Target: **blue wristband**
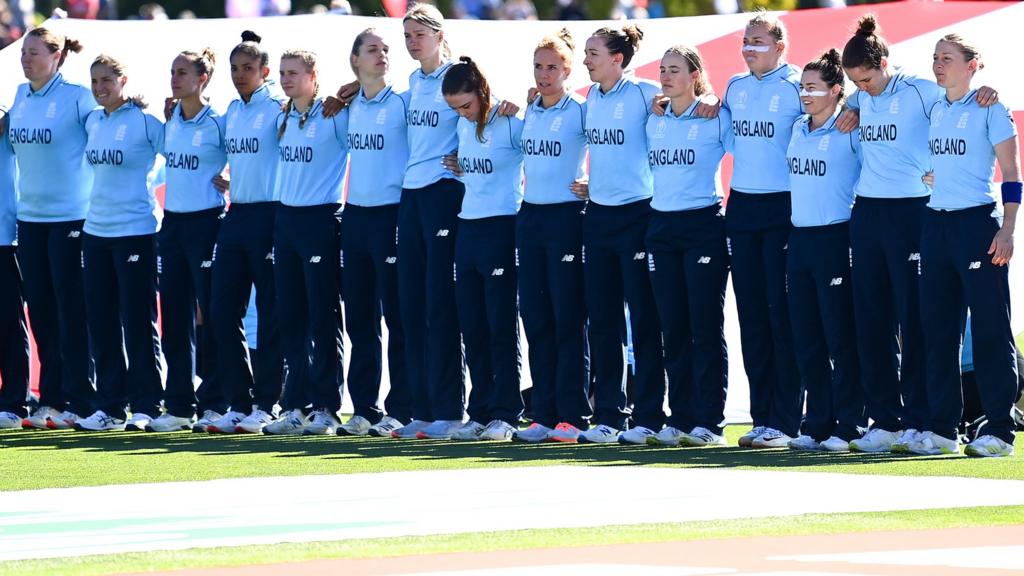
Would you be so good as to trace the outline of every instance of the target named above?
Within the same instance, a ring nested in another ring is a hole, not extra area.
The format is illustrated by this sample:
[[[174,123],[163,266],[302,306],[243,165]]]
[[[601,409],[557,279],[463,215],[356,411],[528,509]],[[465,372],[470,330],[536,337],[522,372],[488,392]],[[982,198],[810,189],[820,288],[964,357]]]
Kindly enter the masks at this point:
[[[1003,182],[1001,186],[1002,199],[1003,204],[1012,203],[1020,204],[1022,199],[1022,189],[1024,186],[1021,182]]]

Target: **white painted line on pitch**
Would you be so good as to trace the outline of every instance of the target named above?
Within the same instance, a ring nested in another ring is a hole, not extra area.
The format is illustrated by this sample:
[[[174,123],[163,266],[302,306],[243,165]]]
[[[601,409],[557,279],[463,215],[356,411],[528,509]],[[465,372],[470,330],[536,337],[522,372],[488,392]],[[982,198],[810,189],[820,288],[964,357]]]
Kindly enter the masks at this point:
[[[911,566],[936,566],[958,568],[1018,570],[1024,570],[1024,545],[1013,546],[969,547],[867,552],[785,556],[770,558],[774,560],[784,560],[804,562],[824,562],[833,563],[846,562],[852,564],[873,564]]]
[[[401,576],[522,576],[525,570],[532,576],[564,576],[568,574],[585,574],[589,576],[621,576],[625,574],[641,574],[645,576],[708,576],[729,575],[736,576],[736,570],[725,568],[707,568],[680,566],[665,566],[634,564],[565,564],[541,566],[534,565],[504,568],[452,570],[446,571],[409,573]]]
[[[70,488],[0,493],[0,560],[210,547],[551,528],[569,528],[831,513],[1013,505],[1024,505],[1024,481],[936,477],[904,477],[772,471],[621,466],[558,466],[261,478]]]

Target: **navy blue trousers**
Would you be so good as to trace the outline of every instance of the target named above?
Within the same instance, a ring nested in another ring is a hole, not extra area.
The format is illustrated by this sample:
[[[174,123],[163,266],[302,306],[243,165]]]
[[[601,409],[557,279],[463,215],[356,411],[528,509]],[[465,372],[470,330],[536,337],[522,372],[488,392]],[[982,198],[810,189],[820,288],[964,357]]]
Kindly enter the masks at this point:
[[[925,358],[919,299],[920,243],[928,198],[883,199],[858,197],[852,211],[850,229],[853,269],[854,309],[857,322],[858,353],[860,358],[867,411],[873,427],[891,431],[907,428],[924,429],[928,406],[925,378]]]
[[[523,411],[523,402],[520,390],[520,360],[515,241],[516,216],[497,216],[478,219],[460,219],[456,248],[456,292],[459,317],[472,386],[467,409],[469,419],[484,424],[498,419],[516,426]]]
[[[161,342],[167,365],[167,377],[164,395],[164,407],[168,413],[181,417],[191,417],[196,411],[200,414],[208,409],[223,413],[227,406],[217,369],[217,352],[215,340],[209,328],[212,262],[216,240],[223,216],[221,207],[196,212],[184,213],[165,212],[162,227],[158,234],[159,276],[162,334]],[[196,390],[193,381],[195,374],[201,378],[201,385]]]
[[[339,233],[340,207],[335,204],[301,207],[281,206],[278,210],[274,231],[275,276],[277,295],[276,309],[278,314],[282,347],[288,366],[286,388],[281,407],[286,410],[301,409],[310,403],[314,409],[324,409],[334,412],[340,409],[342,380],[340,373],[342,357],[339,274]]]
[[[866,425],[864,402],[856,344],[856,336],[853,309],[848,222],[824,226],[794,228],[790,235],[787,265],[789,309],[798,366],[806,389],[807,402],[806,413],[801,432],[820,442],[834,435],[846,441],[861,437],[858,428]]]
[[[731,260],[733,284],[740,327],[743,361],[750,388],[750,411],[754,426],[767,426],[792,436],[799,431],[803,401],[803,391],[796,363],[786,295],[786,253],[791,227],[791,206],[789,192],[754,194],[733,191],[729,197],[726,215],[726,226]]]
[[[954,211],[926,210],[921,246],[921,316],[923,321],[927,361],[927,385],[929,412],[924,428],[947,438],[956,438],[957,428],[963,414],[963,399],[960,375],[960,349],[966,308],[970,309],[974,367],[981,405],[987,420],[980,434],[992,435],[1012,444],[1014,440],[1014,423],[1009,413],[1016,399],[1018,383],[1015,346],[1010,323],[1010,302],[1007,266],[995,266],[987,251],[1000,224],[992,215],[994,204]]]
[[[398,270],[400,305],[405,336],[407,374],[414,418],[425,421],[462,419],[465,377],[455,293],[454,271],[455,242],[464,190],[463,183],[453,179],[443,179],[421,189],[403,189],[398,216]]]
[[[82,220],[50,223],[27,222],[18,220],[18,256],[24,280],[24,296],[28,305],[29,319],[40,363],[39,385],[40,391],[39,405],[73,412],[81,416],[90,414],[94,403],[93,368],[88,340],[82,270]]]
[[[699,425],[721,435],[728,380],[727,346],[724,333],[724,302],[729,266],[723,214],[719,205],[699,209],[669,212],[655,212],[649,224],[646,241],[650,262],[650,275],[662,330],[666,371],[668,378],[669,425],[687,433]]]
[[[633,425],[658,430],[664,425],[665,415],[663,410],[666,388],[660,327],[649,274],[645,237],[652,212],[649,199],[619,206],[604,206],[591,201],[588,206],[583,225],[585,300],[590,319],[589,335],[595,390],[595,422],[621,430],[632,413]],[[633,410],[627,406],[625,383],[625,305],[629,306],[629,318],[636,366]]]
[[[583,297],[582,228],[586,202],[580,201],[551,204],[532,204],[524,201],[517,216],[516,242],[518,255],[519,295],[520,312],[529,347],[529,365],[532,382],[532,408],[534,421],[551,429],[563,421],[582,429],[588,428],[592,411],[589,401],[589,355],[586,334],[586,311]]]
[[[412,418],[412,405],[406,371],[405,340],[399,305],[397,250],[398,204],[371,207],[348,204],[343,213],[341,222],[342,278],[346,327],[352,346],[347,382],[355,414],[376,423],[384,415],[378,402],[383,368],[382,317],[388,328],[388,358],[390,390],[383,404],[387,414],[406,423]]]
[[[97,390],[95,408],[117,418],[125,418],[126,404],[134,412],[156,417],[160,414],[160,399],[163,392],[160,339],[157,328],[157,275],[156,234],[121,237],[100,237],[85,233],[83,243],[83,257],[88,326],[96,369]]]
[[[0,412],[10,412],[23,417],[27,415],[26,402],[29,391],[29,364],[30,352],[22,289],[22,279],[15,246],[0,246],[0,316]]]
[[[211,281],[211,325],[217,341],[219,377],[228,405],[235,411],[248,413],[254,405],[269,413],[281,397],[283,377],[283,363],[275,308],[276,294],[274,274],[273,233],[278,201],[247,204],[232,203],[218,234]],[[243,324],[253,285],[256,291],[257,339],[260,352],[255,359],[250,356]]]

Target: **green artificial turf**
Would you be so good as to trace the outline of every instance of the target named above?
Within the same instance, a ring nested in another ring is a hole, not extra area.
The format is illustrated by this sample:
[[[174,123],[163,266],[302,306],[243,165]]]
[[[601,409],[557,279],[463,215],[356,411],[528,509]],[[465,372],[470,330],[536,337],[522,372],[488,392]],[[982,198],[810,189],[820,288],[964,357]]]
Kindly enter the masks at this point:
[[[647,524],[590,528],[583,530],[551,529],[324,542],[161,551],[43,560],[17,561],[0,564],[0,576],[99,575],[103,574],[211,567],[241,566],[321,559],[390,557],[424,554],[528,549],[748,537],[766,535],[787,536],[893,530],[932,529],[1019,524],[1024,516],[1024,506],[1011,506],[867,513],[823,514],[664,524]]]
[[[732,426],[727,429],[730,447],[697,449],[659,448],[646,446],[485,443],[326,437],[273,437],[249,435],[216,436],[188,433],[152,434],[132,432],[83,433],[71,431],[5,431],[0,434],[0,491],[46,488],[245,477],[361,473],[489,467],[559,465],[635,465],[856,473],[861,474],[952,476],[1010,479],[1024,479],[1024,443],[1018,438],[1016,456],[1005,459],[979,459],[963,457],[913,457],[884,454],[847,454],[801,453],[785,450],[754,450],[735,448],[735,439],[750,427]]]

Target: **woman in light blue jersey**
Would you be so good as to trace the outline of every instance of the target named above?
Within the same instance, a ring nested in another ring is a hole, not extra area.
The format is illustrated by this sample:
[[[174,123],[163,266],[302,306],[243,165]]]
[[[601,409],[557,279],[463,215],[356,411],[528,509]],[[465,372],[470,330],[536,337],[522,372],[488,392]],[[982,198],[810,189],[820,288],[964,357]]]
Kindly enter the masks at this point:
[[[791,228],[791,210],[786,152],[794,122],[801,111],[799,96],[799,70],[785,61],[788,42],[787,30],[779,19],[761,11],[747,22],[741,53],[749,71],[730,78],[722,104],[731,114],[735,141],[734,160],[726,216],[732,278],[739,321],[743,362],[750,389],[750,411],[754,428],[739,439],[740,447],[784,447],[798,432],[803,401],[801,383],[795,360],[785,287],[786,265],[786,248]]]
[[[442,157],[455,151],[458,145],[456,130],[458,114],[446,104],[441,94],[441,83],[451,64],[440,11],[432,5],[414,3],[403,18],[406,46],[410,55],[421,67],[410,75],[407,129],[410,154],[405,173],[398,218],[398,264],[400,303],[405,331],[406,365],[412,404],[412,421],[391,434],[398,438],[415,438],[431,424],[437,422],[429,431],[430,437],[446,437],[461,425],[463,416],[464,370],[455,298],[453,271],[456,234],[464,187],[442,163]]]
[[[559,33],[542,39],[534,50],[533,67],[538,95],[526,110],[522,141],[525,183],[524,197],[517,219],[516,239],[519,264],[518,268],[520,309],[528,342],[532,392],[533,425],[512,437],[516,441],[539,442],[547,440],[574,443],[583,429],[587,430],[592,412],[589,402],[589,363],[586,340],[586,312],[583,300],[582,227],[585,208],[586,176],[584,170],[587,149],[584,131],[585,102],[573,93],[567,83],[573,64],[574,42],[567,29],[562,29]]]
[[[805,66],[801,80],[801,100],[805,114],[796,121],[788,149],[793,229],[790,236],[787,260],[787,281],[790,316],[798,365],[807,392],[806,415],[801,426],[801,435],[788,443],[791,449],[846,452],[849,441],[860,436],[859,429],[866,424],[858,358],[852,300],[849,229],[854,187],[860,175],[860,144],[858,130],[843,134],[836,126],[843,97],[844,78],[838,50],[831,49]]]
[[[85,120],[97,104],[87,88],[65,81],[59,70],[69,52],[80,52],[81,46],[76,40],[62,36],[45,28],[36,28],[27,34],[21,48],[21,63],[28,82],[19,86],[8,120],[8,135],[16,155],[19,172],[17,212],[20,266],[24,275],[26,300],[30,311],[29,316],[41,366],[39,407],[23,422],[26,428],[70,428],[78,418],[92,413],[94,399],[93,370],[88,343],[81,263],[81,231],[87,211],[92,172],[84,158],[86,139]]]
[[[341,223],[342,275],[346,328],[353,347],[347,380],[354,410],[352,418],[337,430],[339,435],[387,436],[411,420],[411,403],[405,367],[405,346],[398,298],[396,230],[404,171],[409,155],[406,121],[408,93],[397,93],[386,77],[389,69],[389,45],[371,28],[359,33],[353,44],[350,61],[361,88],[349,107],[348,142],[351,161],[346,204]],[[382,411],[379,400],[383,363],[381,335],[382,317],[388,326],[388,360],[390,389]]]
[[[283,364],[274,309],[275,298],[273,240],[273,227],[278,204],[274,187],[278,156],[276,120],[284,100],[277,86],[269,80],[269,55],[260,46],[261,36],[246,30],[230,55],[231,76],[239,97],[229,104],[226,115],[225,145],[230,173],[230,206],[218,233],[211,281],[210,318],[218,352],[218,378],[230,410],[206,429],[212,433],[257,433],[272,420],[271,414],[282,393]],[[242,322],[254,287],[256,295],[259,354],[255,359],[249,356]]]
[[[459,323],[462,330],[467,362],[473,384],[467,408],[469,421],[449,435],[455,440],[510,440],[524,408],[520,390],[520,367],[515,240],[516,215],[522,198],[522,119],[498,115],[496,99],[492,97],[488,82],[475,62],[464,56],[446,74],[442,87],[445,100],[459,114],[457,166],[448,166],[461,174],[466,190],[459,216],[459,233],[456,240],[455,276]]]
[[[850,442],[850,449],[859,452],[903,452],[925,426],[929,403],[926,382],[926,359],[919,304],[920,242],[930,188],[920,180],[931,167],[928,145],[928,129],[932,104],[942,97],[942,90],[930,79],[918,78],[888,64],[889,49],[872,14],[859,18],[856,32],[843,49],[842,65],[858,89],[849,99],[849,107],[859,111],[863,162],[850,224],[854,299],[859,352],[868,418],[873,422],[864,437]],[[991,101],[980,93],[992,94],[992,90],[980,90],[978,98],[988,105]]]
[[[987,421],[965,450],[967,455],[982,457],[1013,456],[1015,424],[1011,414],[1017,395],[1016,351],[1010,321],[1010,300],[1007,267],[1013,255],[1013,234],[1022,191],[1016,124],[1003,104],[982,108],[970,83],[982,64],[978,50],[957,34],[947,34],[936,45],[932,67],[939,85],[945,90],[944,98],[932,105],[930,113],[929,143],[934,173],[934,186],[925,216],[921,244],[921,310],[925,339],[928,409],[924,432],[907,446],[908,452],[927,455],[958,452],[958,427],[964,407],[961,387],[959,354],[965,314],[969,307],[974,370],[981,404]],[[1000,188],[994,184],[995,163],[999,162],[1003,182]]]
[[[662,92],[670,100],[664,116],[652,116],[647,120],[648,158],[654,177],[653,215],[646,236],[649,269],[663,336],[670,414],[666,426],[653,439],[657,444],[701,447],[725,444],[722,426],[727,386],[727,347],[724,334],[724,301],[729,267],[719,170],[722,157],[734,145],[729,111],[722,108],[716,118],[701,118],[696,113],[700,97],[711,90],[700,53],[695,48],[674,45],[662,57],[660,69]]]
[[[0,429],[16,429],[21,427],[27,414],[26,400],[29,393],[29,368],[30,350],[25,315],[21,273],[17,257],[17,193],[15,182],[17,175],[16,163],[9,139],[5,137],[0,143],[0,279],[0,362],[0,381],[4,382],[0,390]],[[7,109],[0,105],[0,134],[7,134]]]
[[[340,364],[342,351],[341,306],[339,283],[339,236],[342,189],[348,150],[348,110],[326,119],[323,114],[323,100],[317,94],[317,56],[311,52],[299,50],[283,53],[280,65],[281,85],[289,101],[277,120],[279,156],[276,181],[277,193],[280,203],[274,229],[275,274],[278,316],[283,351],[289,368],[281,416],[263,429],[264,434],[334,435],[339,424],[337,414],[341,404]],[[307,417],[303,410],[308,404],[313,408]]]
[[[145,103],[124,93],[127,78],[123,64],[109,55],[100,55],[91,66],[92,92],[101,108],[92,112],[87,120],[88,141],[84,155],[95,171],[89,209],[84,227],[83,264],[88,326],[97,372],[97,393],[95,413],[75,423],[75,429],[84,431],[129,430],[141,431],[159,414],[162,380],[160,341],[157,329],[157,257],[156,234],[160,226],[159,208],[149,183],[156,157],[163,149],[163,124],[145,110]],[[126,406],[131,407],[131,419],[127,421]]]
[[[645,130],[656,85],[623,75],[638,47],[643,33],[632,24],[620,29],[600,28],[587,40],[584,63],[594,84],[587,95],[585,129],[590,155],[589,203],[583,224],[585,300],[590,319],[589,337],[595,386],[595,427],[579,435],[579,442],[610,443],[617,442],[631,415],[633,428],[621,436],[621,442],[643,444],[663,427],[665,386],[660,327],[648,272],[648,259],[644,238],[652,211],[653,179],[648,161],[648,148]],[[625,389],[624,344],[626,337],[624,309],[627,305],[636,362],[635,403],[630,411]]]
[[[203,94],[214,72],[215,54],[207,47],[201,53],[189,51],[180,53],[173,61],[171,71],[172,96],[177,101],[165,126],[166,189],[164,218],[158,239],[162,334],[162,344],[168,370],[164,398],[165,414],[155,419],[146,427],[147,431],[166,432],[190,429],[200,432],[220,418],[227,405],[218,377],[216,341],[209,327],[211,274],[217,236],[224,213],[225,200],[223,191],[214,184],[226,165],[223,117],[209,105]],[[193,384],[196,374],[203,380],[197,390]]]

